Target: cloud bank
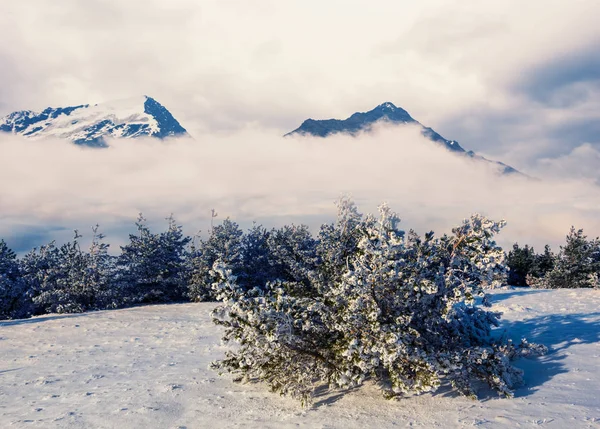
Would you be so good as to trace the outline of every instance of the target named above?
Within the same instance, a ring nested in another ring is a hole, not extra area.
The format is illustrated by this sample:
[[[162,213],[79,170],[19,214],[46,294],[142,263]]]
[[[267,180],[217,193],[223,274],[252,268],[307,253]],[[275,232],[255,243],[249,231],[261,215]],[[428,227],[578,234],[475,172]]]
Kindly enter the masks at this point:
[[[565,156],[541,161],[536,171],[540,181],[517,176],[500,176],[485,164],[452,154],[422,137],[417,127],[378,127],[374,133],[354,137],[339,135],[326,139],[293,137],[283,138],[271,132],[250,128],[227,134],[207,134],[191,139],[161,140],[145,139],[111,141],[108,149],[82,148],[63,141],[32,141],[8,135],[0,135],[0,236],[17,247],[40,245],[51,238],[68,239],[74,227],[86,233],[91,225],[99,222],[114,246],[122,244],[140,210],[158,228],[165,228],[164,218],[173,213],[189,234],[209,229],[211,209],[216,209],[221,220],[228,216],[246,226],[256,221],[268,227],[303,221],[314,228],[335,218],[334,200],[345,194],[352,196],[363,213],[375,211],[378,204],[385,201],[401,216],[404,229],[412,228],[422,233],[432,229],[438,233],[446,232],[476,211],[495,219],[507,219],[508,225],[498,240],[505,247],[515,242],[533,244],[540,250],[544,243],[561,244],[571,225],[584,228],[589,235],[600,234],[600,176],[594,168],[580,169],[580,159],[597,162],[600,153],[588,144]]]

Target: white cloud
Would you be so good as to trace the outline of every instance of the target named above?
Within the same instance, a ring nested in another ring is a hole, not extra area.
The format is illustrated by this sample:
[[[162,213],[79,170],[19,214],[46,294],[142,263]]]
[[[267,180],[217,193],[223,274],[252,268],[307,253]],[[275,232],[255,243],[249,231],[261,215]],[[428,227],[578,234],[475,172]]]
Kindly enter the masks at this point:
[[[204,135],[194,140],[185,139],[163,142],[151,139],[114,141],[108,150],[84,149],[65,142],[51,141],[27,141],[12,136],[0,139],[0,159],[4,160],[0,173],[0,238],[15,229],[37,231],[46,227],[63,228],[62,236],[73,227],[83,230],[98,222],[110,231],[113,243],[126,239],[122,230],[131,227],[139,210],[156,224],[173,212],[192,234],[198,229],[208,229],[210,209],[217,209],[220,219],[229,216],[245,225],[255,220],[270,226],[293,222],[306,222],[315,227],[323,221],[332,221],[335,211],[332,202],[342,194],[352,194],[363,212],[373,212],[379,203],[386,201],[402,216],[404,228],[413,228],[421,232],[431,229],[439,233],[446,231],[476,211],[496,219],[505,218],[509,225],[499,240],[505,246],[515,241],[537,245],[561,243],[571,224],[582,227],[592,235],[600,231],[600,188],[585,180],[551,178],[539,181],[516,177],[500,177],[485,165],[450,153],[420,136],[418,128],[380,128],[375,134],[357,137],[336,136],[327,139],[285,138],[253,128],[227,135]],[[570,164],[557,172],[562,176],[574,166]]]

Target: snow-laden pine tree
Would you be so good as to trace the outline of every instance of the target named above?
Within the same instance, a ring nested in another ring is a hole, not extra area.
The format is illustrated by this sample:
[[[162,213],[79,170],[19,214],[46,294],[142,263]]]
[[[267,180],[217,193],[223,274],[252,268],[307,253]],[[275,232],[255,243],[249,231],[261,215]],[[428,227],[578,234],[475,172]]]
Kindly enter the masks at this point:
[[[530,283],[533,287],[548,288],[595,288],[599,287],[598,277],[600,273],[600,239],[596,239],[588,240],[582,229],[577,230],[572,226],[570,231],[566,238],[566,244],[560,248],[560,251],[554,260],[553,267],[544,277],[538,279],[534,278],[530,278]]]
[[[19,318],[26,317],[29,309],[27,304],[25,283],[22,280],[18,261],[15,253],[7,245],[4,240],[0,240],[0,319]]]
[[[86,295],[89,301],[88,308],[115,308],[119,306],[120,302],[118,291],[115,287],[115,268],[116,258],[110,255],[108,251],[110,245],[104,242],[105,235],[99,232],[99,225],[95,225],[92,229],[92,241],[88,252],[86,255],[86,264],[85,279]]]
[[[386,205],[381,206],[379,218],[369,216],[362,218],[351,203],[341,202],[337,225],[322,228],[320,254],[329,256],[328,263],[295,265],[295,276],[307,282],[275,281],[249,291],[238,285],[235,277],[225,264],[215,263],[214,273],[220,280],[212,286],[223,303],[213,311],[213,320],[225,328],[223,340],[239,344],[223,360],[213,363],[214,368],[234,373],[239,380],[265,382],[275,391],[309,401],[316,386],[323,383],[343,388],[361,385],[366,379],[376,382],[387,397],[436,390],[444,380],[466,395],[475,396],[474,382],[483,381],[502,394],[510,396],[512,387],[521,381],[521,372],[508,361],[520,351],[511,344],[495,340],[491,329],[498,324],[498,315],[477,305],[476,297],[484,295],[484,287],[494,286],[505,278],[504,253],[491,238],[504,225],[476,215],[453,230],[453,234],[436,239],[431,232],[422,238],[413,232],[406,234],[397,227],[399,219]],[[345,236],[345,244],[334,241]]]
[[[59,283],[60,279],[64,274],[59,268],[59,252],[54,241],[44,245],[39,248],[35,248],[23,256],[20,264],[21,268],[22,277],[26,285],[27,295],[32,303],[32,309],[31,313],[35,315],[47,313],[53,306],[46,297],[55,289]]]
[[[276,275],[276,268],[272,266],[271,255],[269,244],[270,233],[267,229],[260,225],[255,225],[241,236],[240,251],[240,263],[236,270],[232,271],[238,280],[238,284],[249,290],[255,287],[263,287],[267,282],[275,279]],[[231,270],[231,264],[228,264]]]
[[[508,284],[515,286],[527,286],[526,280],[528,275],[531,275],[536,259],[536,255],[533,247],[526,245],[523,248],[519,247],[518,243],[515,243],[512,250],[508,254],[506,260],[506,265],[509,269],[508,280]]]
[[[243,232],[236,223],[227,218],[223,223],[212,228],[209,236],[206,240],[201,239],[193,248],[190,257],[190,274],[187,295],[191,300],[196,302],[210,300],[214,300],[214,295],[211,289],[211,285],[214,280],[210,273],[213,265],[218,259],[227,264],[231,269],[238,273],[242,266],[242,259],[241,252]]]
[[[166,302],[184,299],[187,284],[186,257],[187,246],[191,239],[183,235],[182,227],[177,224],[172,215],[168,219],[168,228],[166,232],[157,234],[151,232],[144,217],[140,214],[136,223],[137,234],[130,234],[130,243],[121,247],[122,252],[118,259],[119,276],[118,280],[123,303],[156,302]]]

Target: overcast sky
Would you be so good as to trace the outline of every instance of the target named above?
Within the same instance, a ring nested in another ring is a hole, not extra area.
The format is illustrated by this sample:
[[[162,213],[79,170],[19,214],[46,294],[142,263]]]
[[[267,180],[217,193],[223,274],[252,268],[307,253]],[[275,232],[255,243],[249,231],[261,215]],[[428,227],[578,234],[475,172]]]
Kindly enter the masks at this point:
[[[405,219],[424,229],[452,225],[475,210],[507,219],[511,229],[504,242],[560,243],[572,223],[600,235],[600,70],[600,2],[596,0],[425,0],[415,1],[389,0],[31,0],[3,2],[0,15],[0,116],[18,110],[96,103],[146,94],[164,104],[201,144],[191,149],[182,141],[166,152],[147,142],[134,150],[119,149],[100,155],[61,146],[24,146],[13,138],[0,141],[0,154],[5,161],[0,177],[0,234],[46,234],[48,228],[65,228],[134,218],[139,209],[160,220],[173,210],[185,222],[206,217],[212,207],[247,220],[300,216],[304,219],[333,212],[332,200],[344,192],[352,193],[372,210],[378,200],[389,200]],[[327,164],[351,143],[343,139],[325,150],[317,143],[278,152],[282,134],[296,128],[305,119],[346,118],[356,111],[366,111],[387,100],[407,110],[414,118],[465,147],[543,179],[543,185],[523,181],[497,182],[497,178],[438,154],[437,165],[413,147],[427,143],[415,133],[384,132],[337,160],[334,166]],[[220,166],[215,172],[202,163],[210,155]],[[145,189],[150,178],[165,185]],[[382,154],[387,164],[378,167]]]
[[[365,111],[385,101],[391,101],[448,138],[458,140],[465,147],[503,160],[523,169],[540,157],[564,154],[584,143],[600,146],[600,3],[596,0],[420,0],[301,0],[31,0],[3,3],[0,18],[0,115],[16,110],[91,103],[146,94],[162,102],[193,133],[226,132],[254,125],[281,133],[296,128],[305,118],[344,118],[356,111]]]

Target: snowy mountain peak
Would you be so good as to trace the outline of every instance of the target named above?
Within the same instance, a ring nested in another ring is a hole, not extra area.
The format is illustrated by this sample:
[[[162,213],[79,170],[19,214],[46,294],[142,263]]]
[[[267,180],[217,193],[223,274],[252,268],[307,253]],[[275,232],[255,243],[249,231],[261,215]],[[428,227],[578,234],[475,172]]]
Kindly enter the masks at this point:
[[[96,147],[107,147],[105,138],[134,138],[142,136],[148,136],[160,138],[188,134],[185,130],[166,108],[150,96],[143,96],[92,105],[87,104],[62,108],[47,108],[40,113],[28,110],[14,112],[5,117],[0,119],[0,131],[16,134],[35,139],[48,138],[57,138],[69,140],[77,144]]]
[[[284,136],[294,135],[326,137],[338,133],[354,135],[360,132],[369,132],[375,123],[382,121],[398,124],[411,124],[419,126],[421,130],[421,134],[429,140],[441,145],[450,151],[465,156],[492,164],[504,174],[520,173],[513,168],[500,162],[489,160],[471,151],[466,152],[457,141],[446,139],[430,127],[426,127],[411,117],[407,111],[389,102],[384,102],[368,112],[356,112],[346,119],[342,120],[336,119],[317,120],[309,119],[303,122],[299,127]]]
[[[377,105],[377,109],[385,111],[387,110],[392,112],[396,110],[397,110],[397,108],[393,103],[389,102],[385,102],[378,106]]]

